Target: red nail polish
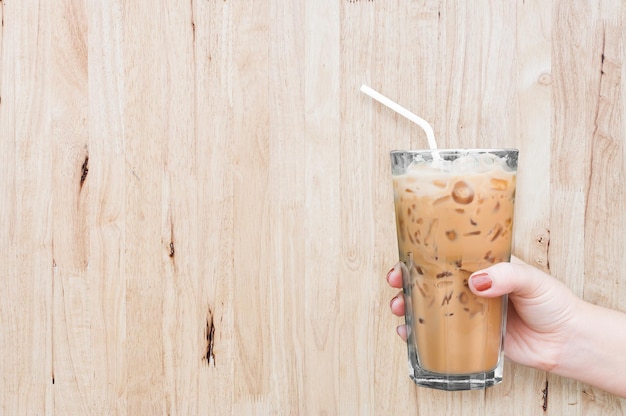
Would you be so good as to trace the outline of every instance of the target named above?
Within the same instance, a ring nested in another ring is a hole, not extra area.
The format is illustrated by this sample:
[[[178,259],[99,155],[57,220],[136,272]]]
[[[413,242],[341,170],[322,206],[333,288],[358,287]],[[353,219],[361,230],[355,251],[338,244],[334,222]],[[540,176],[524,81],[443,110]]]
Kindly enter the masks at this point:
[[[389,281],[390,275],[395,269],[395,267],[391,269],[390,269],[386,276],[386,280]]]
[[[492,280],[488,274],[486,273],[478,273],[480,274],[473,275],[471,278],[472,283],[476,289],[476,290],[481,291],[483,291],[487,290],[492,287]]]

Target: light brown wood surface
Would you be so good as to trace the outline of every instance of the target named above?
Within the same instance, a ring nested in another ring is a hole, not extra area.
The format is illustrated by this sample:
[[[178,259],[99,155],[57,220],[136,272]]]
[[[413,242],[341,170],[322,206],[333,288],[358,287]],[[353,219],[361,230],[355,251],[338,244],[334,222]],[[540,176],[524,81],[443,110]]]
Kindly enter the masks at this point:
[[[7,0],[1,1],[0,116],[0,414],[5,415],[500,415],[617,415],[626,413],[626,401],[585,385],[507,362],[504,383],[484,391],[449,393],[416,388],[407,376],[406,348],[393,329],[402,321],[389,313],[388,302],[395,294],[383,277],[397,259],[388,151],[427,146],[422,130],[358,92],[362,83],[369,85],[432,122],[440,147],[518,147],[521,152],[514,242],[516,255],[550,272],[590,302],[626,311],[626,103],[625,88],[626,6],[619,0],[418,1],[348,0],[190,0],[77,1]]]

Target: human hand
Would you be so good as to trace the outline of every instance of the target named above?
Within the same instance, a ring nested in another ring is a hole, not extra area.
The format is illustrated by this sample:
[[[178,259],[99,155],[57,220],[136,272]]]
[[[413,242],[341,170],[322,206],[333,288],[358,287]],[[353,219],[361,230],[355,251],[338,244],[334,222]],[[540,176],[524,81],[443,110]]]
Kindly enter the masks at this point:
[[[514,257],[510,263],[499,263],[487,269],[476,272],[469,278],[469,287],[475,295],[489,298],[509,294],[509,304],[506,333],[504,347],[505,355],[512,360],[521,364],[549,371],[555,367],[560,356],[570,340],[574,331],[576,312],[584,302],[576,296],[560,281]],[[401,292],[391,300],[390,307],[393,315],[404,316],[405,309],[404,296]],[[387,275],[387,280],[391,287],[402,288],[402,276],[400,267],[398,263]],[[402,325],[397,328],[398,335],[406,341],[406,327]]]

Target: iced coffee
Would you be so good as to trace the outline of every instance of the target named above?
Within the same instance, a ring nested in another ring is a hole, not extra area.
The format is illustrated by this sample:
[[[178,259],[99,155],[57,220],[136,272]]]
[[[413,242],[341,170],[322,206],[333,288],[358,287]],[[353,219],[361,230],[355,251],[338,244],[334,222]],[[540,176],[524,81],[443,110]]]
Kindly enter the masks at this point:
[[[506,302],[504,298],[488,299],[476,296],[468,288],[468,277],[475,271],[510,259],[514,208],[517,160],[517,150],[442,150],[438,152],[392,152],[393,181],[399,254],[405,266],[404,287],[406,306],[406,319],[409,335],[409,358],[414,371],[413,378],[419,385],[419,378],[426,378],[424,385],[451,390],[482,388],[501,381],[502,365],[502,347]]]

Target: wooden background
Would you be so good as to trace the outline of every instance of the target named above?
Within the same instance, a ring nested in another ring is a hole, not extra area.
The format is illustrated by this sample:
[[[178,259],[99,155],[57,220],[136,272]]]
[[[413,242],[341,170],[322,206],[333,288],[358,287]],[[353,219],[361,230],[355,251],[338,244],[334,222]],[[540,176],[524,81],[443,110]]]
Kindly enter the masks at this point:
[[[427,146],[421,130],[358,92],[364,82],[432,122],[440,147],[513,146],[521,150],[514,253],[558,277],[591,302],[626,311],[626,190],[625,5],[620,0],[479,0],[475,1],[347,0],[131,0],[91,1],[2,0],[0,80],[0,415],[319,415],[494,415],[498,414],[613,415],[626,413],[626,401],[594,388],[507,362],[504,383],[486,391],[448,393],[416,388],[408,378],[405,346],[393,330],[402,321],[389,313],[388,304],[394,293],[383,277],[397,259],[388,151]]]

